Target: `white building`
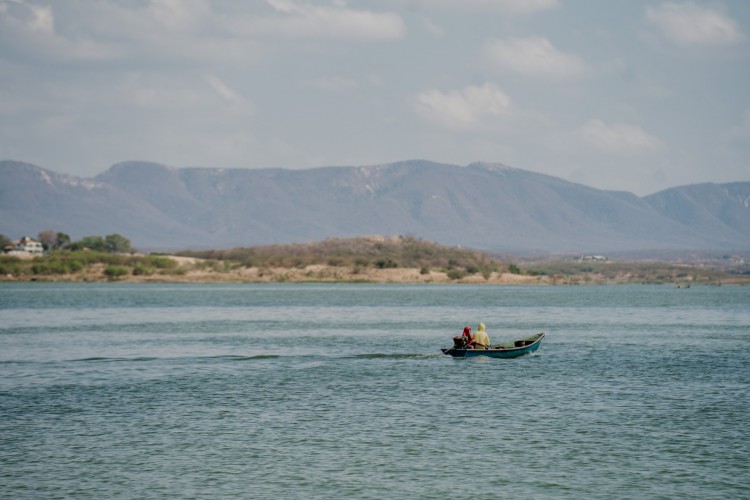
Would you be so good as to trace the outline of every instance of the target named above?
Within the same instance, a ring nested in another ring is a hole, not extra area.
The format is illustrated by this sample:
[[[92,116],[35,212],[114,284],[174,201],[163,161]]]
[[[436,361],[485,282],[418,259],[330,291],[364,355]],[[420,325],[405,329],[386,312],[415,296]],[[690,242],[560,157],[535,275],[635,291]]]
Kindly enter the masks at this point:
[[[43,255],[43,247],[42,243],[27,236],[23,236],[20,240],[14,242],[15,248],[7,253],[8,255],[25,256],[39,256]]]

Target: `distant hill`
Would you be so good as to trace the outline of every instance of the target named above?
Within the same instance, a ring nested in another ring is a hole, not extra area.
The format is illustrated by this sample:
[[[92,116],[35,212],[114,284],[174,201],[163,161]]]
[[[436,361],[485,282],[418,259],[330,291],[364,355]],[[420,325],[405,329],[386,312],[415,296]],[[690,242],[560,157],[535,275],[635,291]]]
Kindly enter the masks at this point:
[[[661,214],[677,222],[690,228],[715,243],[723,243],[727,246],[732,246],[732,242],[747,241],[750,230],[750,182],[735,182],[737,183],[719,184],[707,183],[671,188],[646,197],[646,201]]]
[[[0,161],[0,232],[14,238],[48,229],[66,232],[74,238],[118,232],[130,238],[135,247],[150,249],[223,248],[321,240],[332,237],[408,234],[444,244],[494,251],[559,253],[652,250],[750,250],[750,182],[677,187],[642,198],[630,193],[599,190],[550,176],[496,164],[476,163],[464,167],[425,161],[411,161],[363,167],[327,167],[303,170],[261,169],[174,168],[147,162],[121,162],[91,180],[65,175],[24,163]]]
[[[29,164],[5,161],[0,163],[0,232],[15,239],[23,235],[36,236],[40,231],[51,229],[67,233],[76,239],[86,235],[103,235],[117,232],[140,244],[148,244],[152,242],[165,242],[171,239],[182,242],[191,241],[196,235],[196,230],[167,216],[156,208],[116,187],[94,180],[59,174]]]

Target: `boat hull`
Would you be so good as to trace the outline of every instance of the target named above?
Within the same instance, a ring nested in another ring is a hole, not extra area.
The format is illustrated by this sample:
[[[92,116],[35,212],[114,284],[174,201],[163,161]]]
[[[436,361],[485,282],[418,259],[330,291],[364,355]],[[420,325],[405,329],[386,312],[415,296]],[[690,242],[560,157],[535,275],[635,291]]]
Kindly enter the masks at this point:
[[[539,348],[544,337],[544,332],[531,337],[515,341],[516,347],[509,348],[477,349],[460,349],[453,347],[440,349],[445,354],[454,357],[475,357],[482,356],[496,358],[513,358],[533,353]]]

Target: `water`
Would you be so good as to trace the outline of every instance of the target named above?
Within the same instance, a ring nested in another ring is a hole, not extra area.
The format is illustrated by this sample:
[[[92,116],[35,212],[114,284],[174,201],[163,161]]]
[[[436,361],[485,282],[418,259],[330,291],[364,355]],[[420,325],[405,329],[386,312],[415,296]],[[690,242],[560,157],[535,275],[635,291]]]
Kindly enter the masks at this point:
[[[750,288],[641,286],[537,287],[280,284],[262,285],[5,284],[0,285],[0,498],[508,498],[750,498]],[[544,331],[548,334],[537,354],[515,359],[453,359],[438,353],[466,324],[475,325],[484,321],[493,342]]]

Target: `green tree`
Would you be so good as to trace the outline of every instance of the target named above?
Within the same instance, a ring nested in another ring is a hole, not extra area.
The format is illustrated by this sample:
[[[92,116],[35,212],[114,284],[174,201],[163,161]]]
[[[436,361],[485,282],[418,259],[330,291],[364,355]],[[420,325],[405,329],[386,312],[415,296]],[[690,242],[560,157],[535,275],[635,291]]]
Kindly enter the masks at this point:
[[[49,251],[56,249],[57,233],[52,230],[47,230],[39,233],[38,236],[39,241],[41,242],[44,250]]]
[[[99,252],[116,253],[124,253],[131,252],[132,248],[130,240],[121,235],[114,233],[105,237],[97,236],[86,236],[78,241],[68,245],[69,250],[80,250],[87,249]],[[68,236],[63,234],[64,238]]]
[[[0,250],[2,250],[2,248],[6,246],[13,245],[13,241],[5,235],[4,234],[0,234]]]
[[[71,240],[70,236],[62,232],[58,232],[56,236],[55,247],[59,249],[63,249],[69,247],[71,244]]]
[[[106,236],[104,242],[106,251],[114,253],[124,253],[131,252],[132,248],[130,240],[121,235],[115,233]]]
[[[105,251],[106,246],[105,242],[103,238],[99,236],[85,236],[80,240],[72,244],[71,247],[72,250],[80,250],[87,249],[97,251]]]

